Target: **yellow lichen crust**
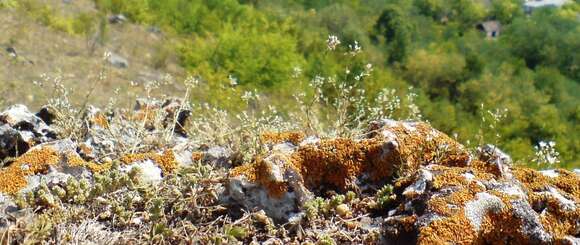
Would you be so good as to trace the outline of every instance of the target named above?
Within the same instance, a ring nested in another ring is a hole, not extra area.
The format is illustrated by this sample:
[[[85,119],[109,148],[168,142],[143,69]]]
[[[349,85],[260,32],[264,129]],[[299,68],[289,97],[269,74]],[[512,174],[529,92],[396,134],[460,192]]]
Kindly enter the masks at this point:
[[[72,167],[82,167],[87,165],[87,162],[81,158],[81,157],[76,154],[68,153],[66,156],[68,165]]]
[[[49,166],[57,164],[60,160],[59,155],[52,149],[48,147],[44,147],[32,150],[19,157],[7,167],[0,170],[0,192],[12,194],[18,192],[27,185],[26,176],[42,173],[47,171]]]
[[[558,177],[552,177],[545,176],[538,171],[527,168],[515,168],[513,171],[514,175],[528,190],[528,198],[531,203],[546,203],[546,208],[540,218],[543,225],[551,234],[555,235],[557,239],[562,239],[567,235],[575,234],[580,228],[579,219],[580,221],[580,209],[578,203],[580,203],[580,177],[575,173],[562,169],[556,170]],[[560,194],[577,204],[575,209],[567,209],[563,207],[559,200],[553,195],[545,191],[548,187],[553,188]]]
[[[107,170],[111,169],[112,165],[112,162],[108,162],[102,163],[101,164],[92,162],[87,162],[85,166],[92,172],[95,173],[100,173]]]
[[[130,164],[141,161],[150,160],[152,161],[160,167],[164,174],[168,174],[172,172],[176,169],[178,165],[172,150],[166,150],[161,154],[159,154],[154,152],[146,153],[128,154],[120,158],[120,161],[126,164]]]
[[[286,142],[289,142],[295,145],[297,145],[304,140],[305,136],[305,134],[301,132],[269,132],[262,134],[260,137],[263,143],[272,144],[278,144]]]

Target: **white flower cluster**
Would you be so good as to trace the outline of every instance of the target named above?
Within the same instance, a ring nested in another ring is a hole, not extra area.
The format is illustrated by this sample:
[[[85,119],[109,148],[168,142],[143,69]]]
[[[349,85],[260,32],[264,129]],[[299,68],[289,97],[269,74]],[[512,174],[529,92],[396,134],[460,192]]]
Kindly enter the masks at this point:
[[[556,143],[553,141],[546,142],[544,141],[540,141],[537,146],[533,147],[535,148],[535,158],[532,160],[535,162],[539,165],[545,163],[552,165],[560,162],[559,158],[559,154],[556,150],[555,147]]]
[[[337,46],[341,44],[341,42],[338,38],[337,36],[333,35],[329,35],[328,39],[327,40],[327,46],[329,50],[335,50]]]
[[[348,45],[349,49],[349,54],[353,56],[355,56],[362,51],[362,47],[359,44],[355,39],[354,44],[350,44]]]
[[[237,78],[230,74],[231,75],[228,75],[229,84],[232,86],[237,86],[238,84],[238,80]]]
[[[302,73],[302,71],[301,67],[297,66],[294,66],[293,69],[292,77],[294,78],[298,78]]]
[[[255,91],[245,91],[241,98],[244,102],[249,103],[252,101],[256,101],[256,102],[260,100],[260,96],[257,91],[258,90],[253,90]]]
[[[419,108],[416,104],[416,99],[418,96],[414,91],[414,87],[410,86],[408,90],[410,90],[409,91],[406,97],[407,97],[407,102],[408,114],[408,119],[415,120],[422,120],[422,116],[421,112]]]

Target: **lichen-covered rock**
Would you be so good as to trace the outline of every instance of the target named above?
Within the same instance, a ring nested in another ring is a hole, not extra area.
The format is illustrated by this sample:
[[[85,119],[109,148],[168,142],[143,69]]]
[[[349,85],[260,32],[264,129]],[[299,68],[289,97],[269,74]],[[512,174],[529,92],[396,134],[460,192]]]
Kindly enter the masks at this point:
[[[276,208],[263,207],[266,202],[276,202],[282,197],[287,197],[287,192],[305,188],[314,193],[323,193],[328,190],[344,191],[361,188],[356,183],[365,183],[367,187],[380,187],[392,179],[395,173],[402,175],[413,173],[420,165],[436,162],[451,166],[467,166],[470,159],[469,153],[462,146],[446,135],[434,129],[426,123],[383,120],[372,124],[368,133],[369,137],[354,139],[343,138],[315,140],[300,133],[290,133],[266,134],[261,137],[271,151],[262,158],[258,158],[255,162],[236,168],[231,171],[232,180],[239,182],[243,180],[245,184],[261,190],[258,198],[248,194],[245,199],[267,199],[254,206],[265,209],[269,215],[275,215],[269,209],[275,210]],[[293,210],[298,210],[302,202],[288,201],[287,203],[293,204]],[[247,202],[243,205],[251,209],[256,202]],[[418,186],[414,192],[422,192],[425,186]],[[230,185],[230,193],[234,187],[240,185]],[[243,198],[237,202],[246,202]],[[286,178],[291,176],[292,182]]]
[[[263,209],[270,217],[279,222],[287,221],[295,217],[299,217],[301,212],[300,208],[308,200],[312,198],[312,194],[305,188],[303,180],[297,169],[290,165],[284,155],[272,155],[259,161],[256,167],[252,166],[244,166],[235,170],[243,172],[245,175],[238,175],[234,172],[235,176],[229,179],[226,185],[226,189],[221,198],[223,202],[243,207],[248,210],[259,209]]]
[[[40,183],[42,179],[59,181],[63,179],[66,180],[69,176],[73,176],[77,178],[89,176],[90,164],[83,161],[76,152],[76,144],[70,140],[60,140],[41,144],[34,147],[24,154],[13,161],[8,163],[8,165],[0,170],[0,193],[9,194],[13,194],[25,190],[30,190],[36,188]]]
[[[566,243],[570,237],[577,236],[580,229],[580,196],[578,192],[580,185],[580,176],[565,170],[557,170],[558,175],[550,174],[551,178],[538,171],[523,168],[509,167],[512,178],[498,172],[486,170],[484,161],[476,160],[472,165],[464,167],[454,167],[438,165],[422,166],[420,172],[429,172],[433,177],[431,181],[426,181],[425,174],[416,174],[411,179],[401,180],[396,184],[400,192],[416,186],[427,186],[426,190],[418,195],[403,195],[399,207],[386,218],[383,227],[383,234],[390,243],[407,242],[423,244],[468,243],[483,244],[490,243],[504,244],[508,243],[525,244]]]

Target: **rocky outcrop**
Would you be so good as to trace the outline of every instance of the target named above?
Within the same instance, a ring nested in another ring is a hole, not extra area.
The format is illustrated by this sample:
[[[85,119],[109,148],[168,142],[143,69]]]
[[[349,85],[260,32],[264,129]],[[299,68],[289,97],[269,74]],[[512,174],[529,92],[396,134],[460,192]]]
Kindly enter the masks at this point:
[[[293,212],[280,216],[279,207],[271,204],[282,202],[290,206],[283,209],[296,211],[313,195],[309,193],[323,193],[329,190],[343,192],[347,190],[363,191],[377,189],[392,180],[395,175],[405,175],[413,172],[422,165],[439,162],[449,166],[468,166],[470,159],[469,154],[462,145],[425,123],[384,120],[372,124],[366,138],[356,139],[318,139],[298,133],[266,134],[262,138],[271,150],[266,156],[260,157],[253,163],[233,169],[226,194],[231,196],[226,200],[233,200],[251,209],[256,208],[264,209],[269,214],[280,220],[287,220],[292,216]]]

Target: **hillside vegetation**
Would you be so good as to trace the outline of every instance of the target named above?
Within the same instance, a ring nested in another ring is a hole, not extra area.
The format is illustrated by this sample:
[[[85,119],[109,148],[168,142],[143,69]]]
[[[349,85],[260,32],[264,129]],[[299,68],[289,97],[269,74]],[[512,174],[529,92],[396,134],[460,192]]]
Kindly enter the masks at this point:
[[[417,103],[425,119],[444,131],[458,136],[461,142],[473,141],[482,126],[480,118],[489,116],[488,111],[507,109],[506,116],[494,131],[503,137],[497,142],[517,159],[522,159],[531,154],[540,141],[555,141],[566,163],[578,166],[579,136],[571,132],[578,132],[580,77],[580,29],[577,15],[580,4],[572,3],[560,9],[542,9],[525,16],[521,1],[372,1],[195,1],[112,1],[95,1],[101,11],[124,14],[137,23],[161,26],[183,40],[176,48],[183,66],[206,81],[210,91],[221,90],[233,77],[242,87],[236,91],[255,89],[277,99],[267,102],[278,106],[290,107],[292,94],[302,91],[312,91],[305,82],[319,76],[336,80],[366,91],[366,96],[373,98],[386,88],[397,90],[396,94],[403,98],[411,86],[418,95]],[[360,46],[365,52],[353,57],[338,52],[329,54],[323,44],[330,35],[336,35],[344,45]],[[475,27],[479,22],[492,19],[501,21],[501,33],[496,40],[490,40]],[[228,93],[218,96],[211,96],[206,100],[220,104],[237,105]],[[372,76],[354,80],[367,63],[373,64]],[[484,135],[488,141],[495,135]]]
[[[163,70],[169,57],[174,55],[184,72],[200,79],[202,85],[192,92],[192,100],[206,102],[233,112],[240,112],[244,104],[241,98],[246,91],[255,91],[264,97],[262,104],[276,106],[280,115],[287,117],[300,108],[293,97],[302,93],[309,95],[316,93],[310,84],[317,79],[332,80],[346,87],[353,86],[348,96],[360,96],[363,91],[367,103],[396,95],[404,104],[409,99],[420,108],[422,118],[469,145],[491,141],[501,146],[515,158],[527,162],[540,142],[554,141],[562,159],[561,166],[579,166],[580,137],[578,133],[580,77],[580,31],[578,19],[579,3],[572,2],[560,8],[537,9],[527,16],[520,1],[387,1],[240,1],[132,0],[128,1],[98,0],[83,5],[91,11],[61,12],[52,1],[27,0],[23,1],[2,1],[2,8],[25,13],[63,35],[108,35],[107,16],[120,13],[136,24],[161,30],[166,41],[154,53],[152,67]],[[485,20],[499,20],[502,26],[498,38],[488,38],[475,26]],[[325,43],[332,34],[340,40],[339,52],[329,52]],[[493,130],[482,130],[490,124],[490,117],[502,117]],[[321,87],[331,97],[340,96],[329,84]],[[142,53],[137,50],[129,54],[132,59],[141,60]],[[393,118],[404,118],[404,108],[393,112]],[[123,79],[135,80],[135,75]],[[351,111],[358,110],[351,105]]]

